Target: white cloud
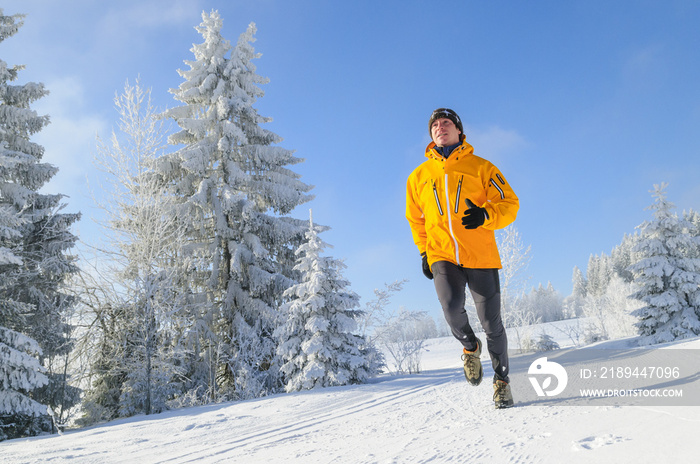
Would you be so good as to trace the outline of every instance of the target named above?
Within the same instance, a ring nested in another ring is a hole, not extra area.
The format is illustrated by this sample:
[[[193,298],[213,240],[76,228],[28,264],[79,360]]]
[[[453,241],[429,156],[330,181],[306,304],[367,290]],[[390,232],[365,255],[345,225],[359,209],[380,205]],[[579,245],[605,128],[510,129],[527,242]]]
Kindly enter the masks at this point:
[[[497,164],[496,160],[510,154],[511,154],[528,145],[525,139],[513,130],[507,130],[497,126],[490,126],[484,129],[477,128],[472,126],[465,126],[465,133],[467,137],[467,141],[475,147],[475,154],[484,157]]]
[[[32,138],[46,149],[43,161],[57,166],[60,170],[42,190],[46,193],[60,193],[69,196],[70,211],[85,209],[91,203],[87,185],[86,176],[94,169],[92,160],[95,149],[95,139],[97,134],[106,135],[109,130],[106,122],[100,116],[83,112],[85,96],[82,85],[78,79],[73,77],[68,77],[45,84],[51,94],[37,101],[35,109],[39,115],[48,114],[52,122]]]
[[[474,148],[475,154],[484,158],[499,166],[506,157],[512,156],[522,149],[528,146],[528,142],[517,131],[513,130],[504,129],[496,125],[492,125],[484,128],[464,124],[464,130],[467,140]],[[416,153],[424,153],[425,148],[431,141],[430,136],[426,133],[420,140],[414,148],[407,150],[405,157],[409,160],[416,160]]]
[[[154,0],[126,5],[121,4],[117,7],[110,9],[106,15],[101,18],[99,29],[105,38],[111,42],[117,37],[124,39],[129,39],[134,29],[152,29],[157,27],[184,24],[194,26],[193,20],[198,21],[202,10],[201,2],[181,0],[176,1]]]
[[[635,50],[627,59],[624,64],[624,70],[627,76],[633,76],[655,70],[663,57],[663,47],[658,44],[653,44],[646,47]]]
[[[468,143],[475,147],[475,153],[493,162],[497,159],[507,155],[511,155],[529,144],[517,131],[513,130],[504,129],[497,125],[493,125],[483,128],[464,124],[464,130]],[[431,140],[428,134],[425,134],[418,143],[415,148],[422,153]],[[413,158],[415,154],[412,150],[408,150],[408,156]]]

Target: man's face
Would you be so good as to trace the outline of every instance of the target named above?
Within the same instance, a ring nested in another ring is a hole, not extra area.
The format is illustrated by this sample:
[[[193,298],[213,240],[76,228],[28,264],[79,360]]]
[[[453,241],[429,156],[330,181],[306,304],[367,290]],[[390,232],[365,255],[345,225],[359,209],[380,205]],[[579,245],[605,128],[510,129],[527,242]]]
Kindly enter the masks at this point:
[[[442,118],[434,121],[431,127],[431,134],[433,140],[437,146],[441,147],[453,145],[459,143],[461,134],[454,123],[449,118]]]

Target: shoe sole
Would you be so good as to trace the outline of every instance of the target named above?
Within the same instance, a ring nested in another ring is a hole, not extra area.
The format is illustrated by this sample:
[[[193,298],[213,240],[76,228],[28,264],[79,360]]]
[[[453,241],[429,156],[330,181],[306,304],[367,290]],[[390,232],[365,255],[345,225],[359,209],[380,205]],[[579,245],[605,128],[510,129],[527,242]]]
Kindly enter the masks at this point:
[[[513,402],[509,402],[507,403],[496,403],[495,405],[495,409],[505,409],[510,408],[514,406],[514,404]]]

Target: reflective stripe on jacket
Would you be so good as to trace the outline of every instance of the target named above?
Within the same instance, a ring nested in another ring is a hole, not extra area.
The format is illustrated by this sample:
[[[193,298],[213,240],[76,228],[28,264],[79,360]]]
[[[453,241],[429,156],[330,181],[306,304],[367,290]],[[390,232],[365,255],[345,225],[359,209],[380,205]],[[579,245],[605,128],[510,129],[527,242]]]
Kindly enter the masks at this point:
[[[462,135],[462,143],[446,159],[435,150],[436,144],[432,141],[426,149],[426,160],[411,173],[407,181],[406,214],[414,239],[420,253],[426,252],[430,264],[443,260],[469,268],[502,268],[493,230],[506,227],[515,220],[519,206],[519,200],[501,172],[490,162],[473,154],[473,148]],[[467,207],[465,199],[469,198],[475,205],[485,208],[488,216],[482,226],[468,231],[460,221]]]

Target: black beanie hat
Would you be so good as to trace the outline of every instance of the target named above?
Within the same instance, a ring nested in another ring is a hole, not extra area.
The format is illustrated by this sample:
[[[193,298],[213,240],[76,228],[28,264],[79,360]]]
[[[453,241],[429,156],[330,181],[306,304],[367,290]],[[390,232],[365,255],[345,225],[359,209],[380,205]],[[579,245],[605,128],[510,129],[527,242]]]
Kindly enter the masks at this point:
[[[432,139],[432,132],[431,128],[435,120],[445,118],[450,119],[455,125],[462,135],[464,133],[462,124],[461,120],[457,114],[453,110],[446,108],[437,108],[432,114],[429,121],[429,133]]]

